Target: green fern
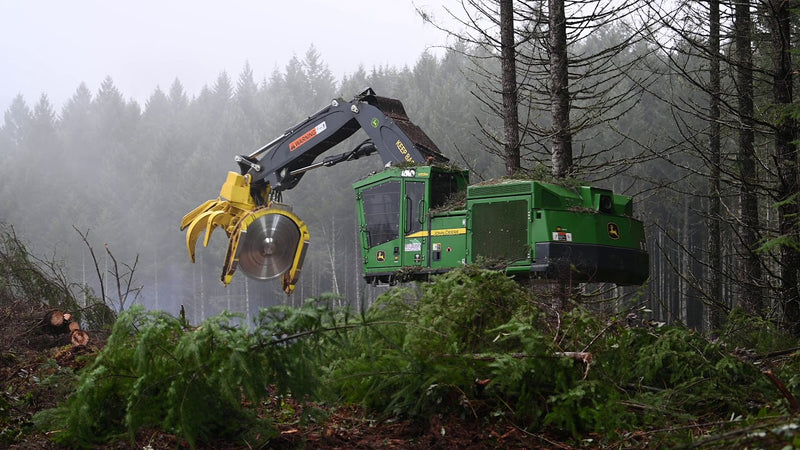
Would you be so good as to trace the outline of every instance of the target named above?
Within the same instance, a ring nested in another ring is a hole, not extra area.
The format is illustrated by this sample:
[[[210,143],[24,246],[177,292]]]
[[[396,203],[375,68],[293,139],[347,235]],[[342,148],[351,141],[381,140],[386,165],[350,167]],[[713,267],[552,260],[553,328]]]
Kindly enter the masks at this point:
[[[197,328],[187,328],[181,320],[160,312],[147,312],[138,306],[121,314],[105,347],[92,364],[81,373],[75,393],[59,409],[41,414],[37,419],[42,426],[62,430],[54,436],[57,442],[75,447],[100,445],[126,435],[132,439],[136,431],[146,426],[161,427],[186,439],[190,445],[221,438],[238,439],[256,429],[262,441],[276,435],[269,418],[258,418],[255,409],[245,406],[259,403],[268,397],[267,385],[275,385],[282,391],[301,396],[315,392],[318,386],[316,354],[320,346],[314,340],[326,324],[332,323],[328,308],[311,302],[305,308],[264,310],[253,330],[231,324],[236,316],[225,314],[209,319]]]

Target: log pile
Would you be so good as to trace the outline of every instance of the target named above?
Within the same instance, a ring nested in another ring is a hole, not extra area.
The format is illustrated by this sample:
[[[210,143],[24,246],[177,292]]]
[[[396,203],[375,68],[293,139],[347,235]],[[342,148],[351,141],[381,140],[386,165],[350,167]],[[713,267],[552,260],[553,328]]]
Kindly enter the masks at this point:
[[[87,345],[90,339],[89,333],[84,330],[80,329],[80,324],[72,319],[72,314],[61,311],[56,309],[46,312],[40,323],[40,327],[45,333],[53,335],[70,334],[70,340],[73,346],[77,347]]]

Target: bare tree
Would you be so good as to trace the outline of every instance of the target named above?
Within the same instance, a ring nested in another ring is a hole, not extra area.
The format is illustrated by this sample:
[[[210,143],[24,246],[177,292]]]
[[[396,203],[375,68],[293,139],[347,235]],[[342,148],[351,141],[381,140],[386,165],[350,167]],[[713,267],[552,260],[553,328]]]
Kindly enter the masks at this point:
[[[610,155],[614,148],[581,147],[576,155],[573,151],[575,137],[598,125],[613,122],[630,109],[646,80],[631,80],[636,74],[637,59],[628,57],[631,48],[643,39],[643,20],[637,16],[642,7],[640,2],[611,3],[592,0],[517,0],[460,0],[460,11],[445,8],[460,29],[444,28],[428,12],[421,12],[423,18],[467,45],[466,50],[473,64],[468,73],[474,83],[473,95],[486,107],[488,115],[502,119],[507,131],[516,111],[519,119],[520,168],[529,169],[539,165],[551,166],[551,172],[557,177],[590,172],[596,175],[603,169],[623,166],[630,161]],[[488,151],[505,159],[510,154],[507,164],[515,165],[513,133],[497,133],[492,123],[480,122],[481,139]],[[511,42],[513,42],[516,89],[512,89],[510,64]],[[509,16],[513,16],[514,38],[509,37]],[[512,92],[518,100],[517,109],[512,106]]]
[[[552,126],[552,174],[558,178],[565,178],[572,170],[572,134],[570,123],[569,64],[567,48],[567,25],[564,0],[548,0],[550,72],[550,91]]]
[[[516,71],[516,48],[514,34],[514,23],[513,0],[500,0],[501,57],[502,73],[502,94],[505,147],[504,151],[507,175],[512,175],[521,168],[520,153],[518,107]]]
[[[764,310],[761,292],[762,276],[761,262],[757,253],[759,222],[758,198],[756,190],[758,183],[755,148],[754,91],[753,82],[752,40],[751,5],[749,0],[738,0],[734,6],[734,37],[736,52],[736,74],[738,109],[738,119],[741,124],[738,131],[738,153],[737,162],[740,185],[739,195],[740,209],[740,225],[738,233],[741,268],[740,272],[741,300],[742,306],[751,313],[762,314]]]
[[[709,244],[705,265],[709,280],[705,285],[710,325],[714,328],[720,327],[726,309],[737,304],[754,314],[776,318],[781,311],[788,328],[795,328],[800,318],[800,305],[798,292],[797,213],[798,176],[796,150],[793,142],[797,135],[796,124],[788,110],[792,100],[791,35],[790,3],[768,0],[734,2],[728,5],[713,1],[679,3],[680,8],[672,11],[658,10],[659,19],[673,33],[662,48],[673,74],[678,74],[691,87],[668,101],[684,125],[690,115],[708,126],[683,133],[684,142],[675,144],[676,148],[690,149],[703,167],[680,166],[685,173],[707,177],[709,188],[707,216]],[[710,100],[707,109],[694,101],[699,92]],[[708,15],[698,15],[697,10],[708,5]],[[725,230],[731,234],[726,257]],[[725,146],[726,130],[733,145]],[[766,246],[762,238],[776,235]],[[771,205],[777,205],[777,217],[771,213]],[[675,189],[694,196],[697,191]],[[765,289],[775,293],[767,298]],[[726,154],[725,147],[734,149]]]
[[[134,286],[136,266],[138,265],[139,256],[137,254],[132,264],[122,263],[122,268],[113,254],[106,243],[105,246],[106,253],[112,262],[112,267],[106,270],[111,277],[115,284],[117,297],[116,301],[117,313],[124,311],[129,301],[135,301],[141,293],[143,286]],[[97,275],[103,302],[107,304],[110,302],[106,280],[93,248],[88,239],[89,230],[82,232],[73,226],[73,228],[80,236],[90,253]]]
[[[644,48],[633,51],[645,37],[647,18],[642,17],[642,2],[609,3],[591,0],[549,0],[545,2],[522,2],[520,29],[530,36],[520,50],[520,64],[526,69],[520,78],[521,110],[528,115],[525,131],[529,139],[527,158],[530,164],[550,164],[553,176],[588,175],[595,179],[615,175],[629,168],[634,155],[620,153],[620,144],[625,138],[599,146],[595,143],[593,129],[614,129],[616,121],[625,115],[638,100],[643,87],[649,84],[651,77],[639,69]],[[549,118],[536,118],[537,111],[550,111]]]
[[[800,265],[800,255],[796,246],[798,239],[798,183],[797,150],[794,142],[797,136],[796,122],[785,108],[793,102],[791,46],[791,20],[790,5],[787,1],[777,0],[766,0],[764,4],[769,26],[772,47],[773,89],[773,101],[776,106],[774,157],[777,168],[777,179],[776,199],[778,203],[778,233],[785,239],[780,245],[781,288],[780,293],[780,303],[783,309],[784,320],[794,335],[800,336],[800,292],[798,292],[798,269]]]
[[[708,264],[712,269],[708,271],[709,275],[710,298],[708,312],[709,327],[714,331],[721,327],[723,314],[721,302],[723,298],[721,269],[722,265],[722,232],[721,165],[721,118],[720,107],[721,97],[720,50],[720,0],[709,0],[709,7],[709,121],[709,154],[710,166],[709,181],[710,185],[708,222],[709,226],[709,249]]]

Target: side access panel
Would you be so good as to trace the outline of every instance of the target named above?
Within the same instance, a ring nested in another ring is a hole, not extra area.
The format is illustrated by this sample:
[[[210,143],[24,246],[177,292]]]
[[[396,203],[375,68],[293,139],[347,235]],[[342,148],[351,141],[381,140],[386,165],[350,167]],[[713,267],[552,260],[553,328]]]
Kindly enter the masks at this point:
[[[467,240],[466,217],[466,211],[459,210],[432,216],[431,220],[430,243],[430,267],[433,272],[442,272],[448,269],[460,267],[466,264],[466,244]]]
[[[568,276],[577,281],[586,282],[610,282],[622,285],[641,285],[649,276],[649,260],[645,245],[644,227],[640,221],[629,217],[596,213],[582,213],[563,211],[535,210],[534,215],[533,231],[535,246],[535,260],[531,270],[550,276],[561,277]]]
[[[643,224],[632,217],[632,203],[629,197],[615,195],[609,190],[585,186],[581,188],[580,197],[581,202],[576,206],[561,188],[537,183],[532,215],[532,241],[534,245],[532,271],[550,278],[564,278],[577,282],[609,282],[621,285],[641,285],[649,276],[649,259],[646,248]]]

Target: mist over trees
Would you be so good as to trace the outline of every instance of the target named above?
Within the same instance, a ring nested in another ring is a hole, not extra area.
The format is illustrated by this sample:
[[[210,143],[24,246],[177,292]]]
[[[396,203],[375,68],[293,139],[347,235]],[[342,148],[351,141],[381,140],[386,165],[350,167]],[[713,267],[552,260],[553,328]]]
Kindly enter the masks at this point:
[[[135,278],[143,287],[137,302],[174,313],[183,305],[194,321],[226,309],[251,314],[259,307],[284,303],[299,305],[305,298],[331,294],[336,301],[362,308],[375,294],[362,280],[352,183],[383,166],[377,156],[315,171],[283,196],[310,228],[311,246],[296,293],[286,298],[277,282],[255,282],[238,273],[228,288],[218,282],[226,245],[224,233],[215,234],[208,249],[198,249],[198,262],[191,265],[179,225],[182,216],[207,199],[216,197],[228,171],[238,171],[232,157],[257,149],[337,97],[350,98],[367,88],[402,101],[408,114],[455,164],[471,169],[473,182],[506,174],[503,103],[502,72],[500,36],[500,2],[485,1],[465,6],[495,5],[482,11],[495,19],[439,56],[425,52],[412,67],[361,67],[337,81],[314,46],[269,74],[255,74],[246,63],[239,74],[221,73],[198,93],[187,93],[177,78],[169,87],[156,87],[144,105],[127,99],[109,77],[94,91],[83,83],[59,109],[44,94],[38,99],[16,98],[6,107],[0,132],[0,218],[37,251],[63,258],[67,272],[78,282],[95,287],[97,279],[79,230],[97,249],[105,245],[121,261],[139,260]],[[554,120],[562,120],[574,158],[556,174],[570,173],[635,198],[635,215],[647,223],[652,281],[608,306],[623,311],[636,304],[648,307],[653,319],[703,329],[718,325],[732,308],[743,305],[752,313],[797,329],[797,166],[794,125],[790,53],[779,51],[794,42],[796,19],[768,2],[749,6],[752,20],[725,4],[716,17],[705,3],[690,2],[670,11],[639,9],[639,17],[626,10],[613,20],[585,20],[593,29],[569,28],[564,56],[575,65],[567,65],[571,106],[568,115],[551,116],[550,57],[543,43],[551,33],[539,2],[514,2],[514,74],[519,115],[518,150],[521,169],[553,168]],[[358,136],[334,151],[349,151],[362,137]],[[772,42],[775,31],[788,37]],[[743,49],[749,43],[749,62]]]

